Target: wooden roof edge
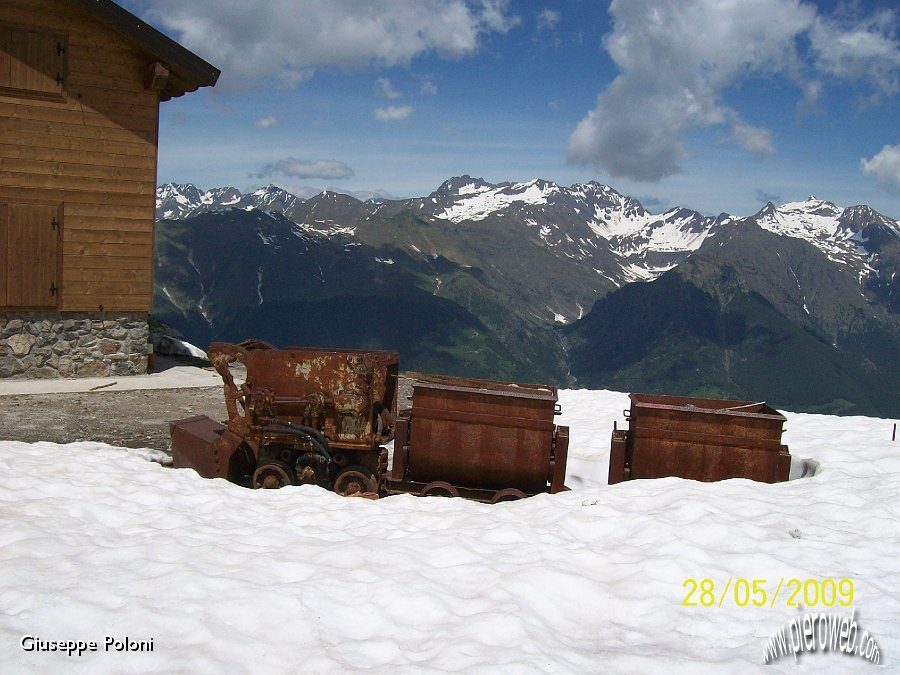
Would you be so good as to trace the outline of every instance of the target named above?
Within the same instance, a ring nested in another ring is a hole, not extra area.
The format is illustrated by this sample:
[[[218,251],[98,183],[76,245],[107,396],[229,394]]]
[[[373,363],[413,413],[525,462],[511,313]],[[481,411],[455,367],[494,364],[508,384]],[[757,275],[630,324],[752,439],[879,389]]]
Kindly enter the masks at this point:
[[[215,86],[221,71],[177,42],[111,0],[72,0],[77,4],[96,16],[109,26],[134,41],[142,49],[167,65],[177,77],[171,78],[161,93],[161,100],[168,100],[206,86]]]

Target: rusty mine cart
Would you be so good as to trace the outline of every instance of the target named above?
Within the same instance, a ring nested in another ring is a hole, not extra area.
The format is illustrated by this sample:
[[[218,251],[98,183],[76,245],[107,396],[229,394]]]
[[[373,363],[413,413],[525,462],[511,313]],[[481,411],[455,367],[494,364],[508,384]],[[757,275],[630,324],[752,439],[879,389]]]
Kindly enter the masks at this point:
[[[623,411],[628,423],[628,430],[619,430],[614,426],[611,442],[608,483],[614,484],[625,480],[674,476],[708,482],[736,478],[745,478],[770,483],[789,480],[791,461],[788,446],[781,444],[785,416],[764,402],[757,402],[632,393],[630,410]]]
[[[560,414],[556,387],[484,380],[417,373],[409,373],[413,389],[412,409],[402,412],[397,422],[392,466],[388,488],[391,493],[456,496],[492,503],[517,499],[543,492],[555,493],[564,490],[568,445],[568,427],[553,424],[554,416]]]
[[[252,488],[278,488],[289,485],[315,484],[343,495],[361,494],[372,497],[403,493],[425,496],[458,496],[491,503],[564,490],[569,428],[552,424],[559,411],[554,387],[422,374],[411,375],[413,391],[412,407],[398,414],[398,356],[395,352],[298,348],[275,349],[259,340],[237,344],[214,343],[208,350],[209,359],[224,380],[228,425],[201,416],[170,422],[174,467],[192,468],[205,478],[221,477]],[[392,421],[396,432],[392,468],[388,474],[389,454],[384,444]],[[246,381],[236,386],[230,367],[237,362],[246,366]]]

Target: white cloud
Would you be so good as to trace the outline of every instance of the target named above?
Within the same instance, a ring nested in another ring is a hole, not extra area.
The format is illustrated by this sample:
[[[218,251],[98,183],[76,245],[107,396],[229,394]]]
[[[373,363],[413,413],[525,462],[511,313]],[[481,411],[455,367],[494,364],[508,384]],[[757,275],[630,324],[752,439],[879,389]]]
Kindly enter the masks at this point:
[[[307,179],[311,178],[332,179],[348,178],[355,175],[353,169],[345,163],[335,160],[303,160],[289,157],[262,167],[259,172],[250,175],[252,177],[261,179],[270,177],[277,173],[293,178]]]
[[[376,79],[375,90],[376,95],[388,98],[398,98],[402,96],[402,94],[394,88],[389,78],[382,78]]]
[[[880,152],[868,159],[864,158],[860,160],[860,168],[864,174],[874,177],[882,189],[893,191],[900,191],[900,142],[896,146],[885,145]]]
[[[269,116],[271,117],[261,118],[255,122],[255,127],[262,129],[268,128],[274,126],[278,123],[278,119],[275,117]]]
[[[537,14],[537,20],[538,30],[549,30],[555,28],[561,19],[561,16],[559,12],[549,8],[545,8]]]
[[[686,154],[685,139],[691,130],[725,124],[730,129],[726,139],[756,153],[770,154],[775,151],[772,133],[743,119],[739,111],[724,103],[724,92],[749,77],[762,78],[778,74],[792,78],[803,92],[805,106],[813,105],[821,92],[822,78],[872,77],[869,85],[883,91],[892,91],[900,74],[899,50],[890,28],[894,14],[882,12],[874,18],[848,27],[818,15],[815,6],[794,0],[743,0],[734,3],[717,0],[612,0],[610,8],[614,29],[603,40],[620,73],[598,97],[596,107],[581,120],[569,137],[567,152],[570,162],[591,165],[614,176],[654,182],[679,171],[679,160]],[[874,67],[877,77],[861,74],[867,64]]]
[[[775,154],[772,132],[768,129],[757,127],[738,121],[733,124],[732,129],[732,133],[729,139],[751,152],[759,154]]]
[[[823,72],[834,77],[847,80],[865,80],[878,92],[893,94],[900,91],[900,44],[895,33],[896,15],[885,10],[853,22],[832,20],[822,17],[818,18],[811,31],[812,48],[816,55],[816,65]]]
[[[432,95],[436,95],[438,93],[438,89],[436,85],[430,80],[426,80],[422,82],[420,90],[422,94]]]
[[[803,97],[798,104],[798,109],[803,112],[807,112],[815,110],[821,95],[823,87],[821,81],[817,80],[811,80],[802,84]]]
[[[263,3],[238,0],[143,0],[141,14],[154,23],[176,34],[179,41],[222,70],[219,88],[236,87],[252,88],[272,78],[289,87],[311,77],[316,69],[327,66],[349,69],[361,69],[373,64],[388,66],[409,64],[415,57],[428,53],[451,58],[464,57],[477,51],[481,40],[486,34],[507,31],[519,21],[507,12],[508,0],[297,0],[267,0]]]
[[[374,112],[375,118],[380,121],[401,121],[407,119],[413,111],[412,106],[391,106],[389,107],[377,108]]]

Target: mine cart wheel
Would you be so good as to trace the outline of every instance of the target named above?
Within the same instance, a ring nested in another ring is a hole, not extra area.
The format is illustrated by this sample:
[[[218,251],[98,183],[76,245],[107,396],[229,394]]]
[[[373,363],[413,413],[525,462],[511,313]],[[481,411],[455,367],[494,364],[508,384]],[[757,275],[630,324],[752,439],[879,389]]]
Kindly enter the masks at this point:
[[[493,504],[506,501],[513,501],[525,498],[528,496],[520,490],[513,488],[507,488],[499,491],[495,494],[491,500],[492,505]]]
[[[374,477],[369,470],[359,465],[354,465],[342,470],[338,475],[334,483],[334,492],[346,496],[358,493],[371,493],[377,491],[377,484]]]
[[[253,475],[252,485],[254,489],[275,489],[295,484],[295,472],[288,464],[280,460],[274,459],[269,459],[257,467]]]
[[[423,487],[420,493],[420,496],[459,497],[458,491],[455,487],[448,483],[443,481],[434,481]]]

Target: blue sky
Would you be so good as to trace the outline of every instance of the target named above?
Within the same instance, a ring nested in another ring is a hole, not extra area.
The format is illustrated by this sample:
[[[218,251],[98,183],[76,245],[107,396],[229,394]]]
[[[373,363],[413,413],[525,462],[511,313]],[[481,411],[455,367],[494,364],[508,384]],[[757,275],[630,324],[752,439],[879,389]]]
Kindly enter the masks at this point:
[[[466,173],[497,182],[542,178],[566,185],[595,179],[640,200],[652,212],[681,204],[708,214],[751,215],[769,200],[778,204],[815,195],[843,206],[866,203],[889,216],[900,219],[900,13],[895,0],[802,3],[797,0],[638,0],[542,2],[503,0],[119,0],[130,10],[222,69],[219,85],[162,104],[158,181],[191,182],[202,188],[229,185],[246,191],[272,182],[305,197],[327,188],[363,197],[376,193],[397,197],[426,196],[449,177]]]

